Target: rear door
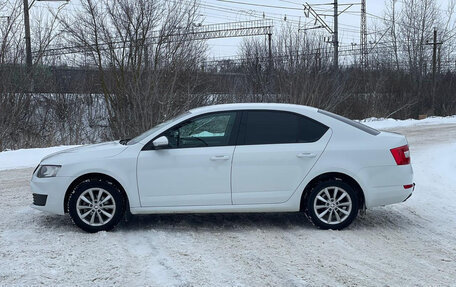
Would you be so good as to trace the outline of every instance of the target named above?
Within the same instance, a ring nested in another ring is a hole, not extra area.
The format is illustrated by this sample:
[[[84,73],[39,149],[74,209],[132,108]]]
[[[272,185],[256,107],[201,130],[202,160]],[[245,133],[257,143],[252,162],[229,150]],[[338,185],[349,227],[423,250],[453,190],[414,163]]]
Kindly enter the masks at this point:
[[[234,153],[232,172],[232,196],[233,204],[256,204],[279,203],[284,202],[289,199],[304,178],[313,166],[325,148],[331,134],[330,130],[325,125],[304,116],[289,112],[264,110],[243,111],[241,122],[239,140]]]

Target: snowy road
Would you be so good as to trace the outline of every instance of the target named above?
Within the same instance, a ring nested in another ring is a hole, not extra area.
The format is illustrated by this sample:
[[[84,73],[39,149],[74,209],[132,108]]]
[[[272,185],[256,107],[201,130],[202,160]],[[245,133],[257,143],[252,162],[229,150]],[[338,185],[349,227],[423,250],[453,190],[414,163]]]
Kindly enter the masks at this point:
[[[323,231],[315,228],[300,214],[204,215],[159,215],[135,217],[128,223],[123,223],[113,232],[93,234],[86,234],[73,225],[68,217],[50,215],[28,208],[31,198],[28,184],[32,169],[7,170],[0,172],[0,285],[56,285],[179,286],[321,286],[325,285],[346,286],[455,286],[456,279],[456,124],[435,126],[430,125],[395,129],[407,135],[410,143],[417,187],[413,196],[405,203],[371,210],[344,231]]]

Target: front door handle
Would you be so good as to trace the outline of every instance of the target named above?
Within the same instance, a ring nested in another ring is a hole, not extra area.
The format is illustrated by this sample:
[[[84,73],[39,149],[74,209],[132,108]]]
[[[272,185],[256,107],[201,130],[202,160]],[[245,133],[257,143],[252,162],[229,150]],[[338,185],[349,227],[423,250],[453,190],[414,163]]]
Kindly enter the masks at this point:
[[[313,158],[317,155],[316,154],[308,152],[301,152],[303,153],[298,153],[296,156],[299,158]]]
[[[229,156],[225,155],[216,155],[218,156],[213,156],[209,159],[214,160],[228,160],[229,158]]]

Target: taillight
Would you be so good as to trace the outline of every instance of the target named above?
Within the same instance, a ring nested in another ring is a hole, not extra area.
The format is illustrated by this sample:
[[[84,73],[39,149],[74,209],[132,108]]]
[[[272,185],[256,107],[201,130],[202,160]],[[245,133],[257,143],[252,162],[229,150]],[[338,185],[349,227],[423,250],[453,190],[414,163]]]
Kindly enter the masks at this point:
[[[398,166],[399,165],[405,165],[410,164],[410,153],[408,145],[405,145],[400,147],[394,148],[390,150]]]

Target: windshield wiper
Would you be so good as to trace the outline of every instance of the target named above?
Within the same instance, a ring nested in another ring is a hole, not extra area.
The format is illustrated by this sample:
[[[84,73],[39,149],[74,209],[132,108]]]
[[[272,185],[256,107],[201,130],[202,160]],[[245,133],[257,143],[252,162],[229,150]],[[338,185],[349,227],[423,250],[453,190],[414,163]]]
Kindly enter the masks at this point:
[[[127,143],[132,139],[122,139],[118,142],[123,145],[127,145]]]

